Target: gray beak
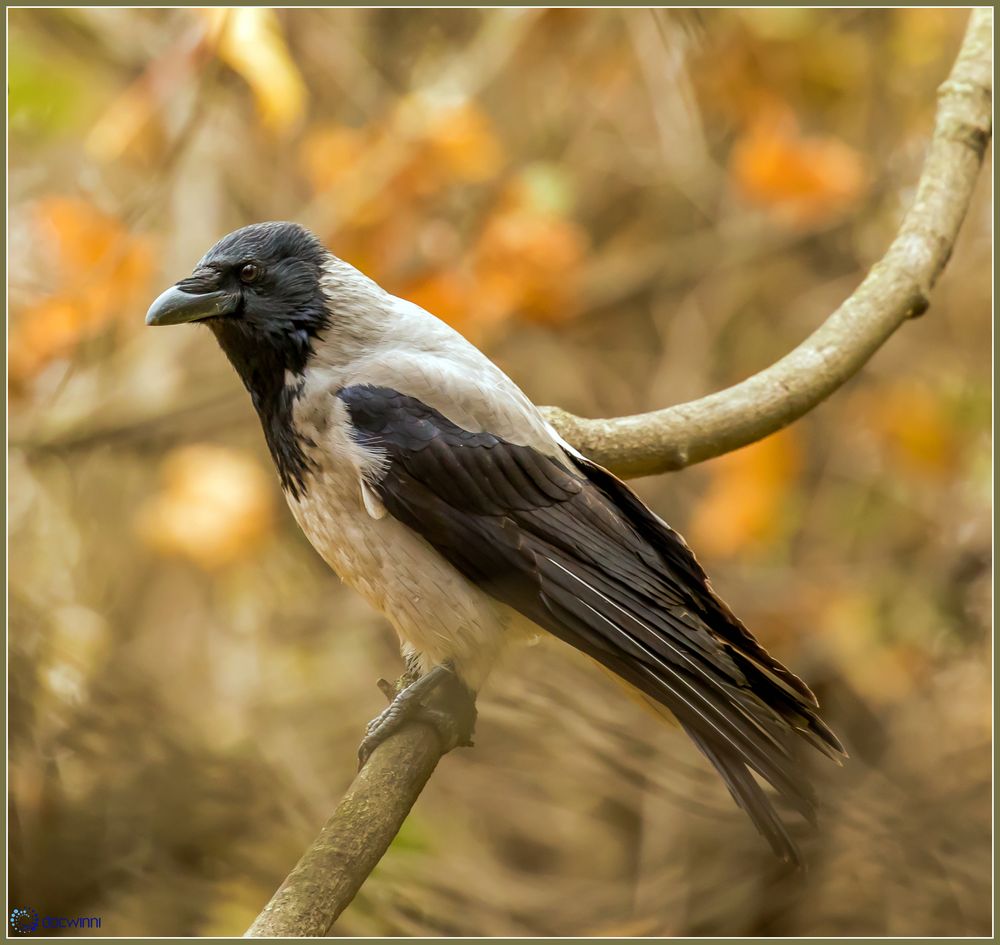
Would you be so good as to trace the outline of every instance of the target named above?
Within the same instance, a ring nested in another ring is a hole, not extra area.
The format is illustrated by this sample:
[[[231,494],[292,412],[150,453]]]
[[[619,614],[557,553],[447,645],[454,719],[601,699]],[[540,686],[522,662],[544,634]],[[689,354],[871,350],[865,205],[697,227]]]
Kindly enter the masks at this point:
[[[148,311],[145,320],[146,326],[170,325],[194,322],[215,316],[228,314],[234,311],[237,300],[233,294],[223,290],[195,293],[185,291],[176,286],[172,286],[165,291],[153,302]]]

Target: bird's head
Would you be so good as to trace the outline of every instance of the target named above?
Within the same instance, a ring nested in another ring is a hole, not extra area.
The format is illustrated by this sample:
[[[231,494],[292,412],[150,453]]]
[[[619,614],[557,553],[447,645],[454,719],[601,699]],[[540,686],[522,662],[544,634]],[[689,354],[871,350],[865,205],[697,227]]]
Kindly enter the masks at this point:
[[[154,301],[145,318],[150,326],[200,322],[208,325],[248,386],[260,370],[300,372],[308,357],[312,340],[328,324],[329,312],[322,284],[324,268],[333,257],[313,234],[299,224],[284,222],[254,224],[230,233],[213,246],[188,277],[169,288]]]

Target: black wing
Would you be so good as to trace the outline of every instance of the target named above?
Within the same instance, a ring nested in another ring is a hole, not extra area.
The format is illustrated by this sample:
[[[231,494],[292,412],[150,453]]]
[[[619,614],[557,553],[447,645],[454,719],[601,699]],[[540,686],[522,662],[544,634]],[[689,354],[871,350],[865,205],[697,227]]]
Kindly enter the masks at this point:
[[[812,823],[815,797],[793,761],[789,737],[793,731],[833,757],[844,750],[816,713],[816,700],[806,685],[768,654],[711,589],[705,574],[683,540],[609,472],[583,459],[570,466],[530,448],[513,444],[486,432],[467,432],[422,402],[387,388],[359,385],[340,390],[359,440],[386,453],[387,464],[381,479],[372,485],[390,514],[420,534],[466,577],[559,638],[586,653],[671,712],[721,774],[734,797],[782,858],[798,861],[797,850],[751,770],[767,781]]]

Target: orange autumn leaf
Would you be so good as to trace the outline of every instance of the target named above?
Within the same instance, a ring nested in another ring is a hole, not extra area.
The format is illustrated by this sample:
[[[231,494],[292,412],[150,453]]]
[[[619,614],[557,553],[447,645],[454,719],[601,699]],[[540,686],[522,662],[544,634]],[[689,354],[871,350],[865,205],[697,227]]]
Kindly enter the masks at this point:
[[[789,225],[800,227],[813,226],[835,218],[850,208],[863,192],[867,177],[863,159],[856,151],[833,136],[803,136],[791,111],[781,106],[772,106],[765,109],[734,146],[730,161],[730,174],[739,192],[748,200],[767,209],[775,218]]]
[[[162,489],[140,508],[136,521],[137,534],[149,547],[162,554],[186,558],[204,569],[215,569],[232,563],[253,553],[269,534],[273,518],[271,478],[255,460],[242,452],[213,445],[197,444],[177,448],[165,458],[162,468]]]
[[[958,435],[950,418],[947,404],[941,395],[917,381],[903,380],[864,396],[857,407],[860,422],[874,432],[881,442],[886,445],[892,458],[905,469],[923,475],[938,476],[947,474],[953,470],[958,454]]]
[[[501,168],[503,153],[491,121],[473,102],[464,103],[445,109],[436,114],[429,124],[427,138],[433,158],[440,160],[452,177],[462,181],[479,182],[491,179]]]
[[[372,187],[370,181],[379,177],[378,165],[384,146],[370,129],[356,129],[349,126],[327,124],[314,129],[306,134],[297,152],[299,169],[315,193],[327,196],[340,218],[339,224],[348,231],[382,226],[399,212],[400,203],[393,188],[384,186]]]
[[[495,211],[489,218],[472,250],[472,266],[486,318],[503,318],[513,315],[542,323],[559,324],[575,316],[579,308],[578,292],[581,273],[589,247],[586,232],[577,224],[563,215],[569,201],[560,191],[559,180],[548,180],[549,175],[531,172],[514,178],[508,183]]]
[[[788,429],[749,446],[721,457],[709,467],[711,479],[708,489],[696,508],[688,528],[691,543],[706,554],[722,557],[772,545],[784,533],[787,522],[787,498],[801,469],[801,452],[795,435]]]
[[[18,320],[11,332],[10,369],[12,379],[19,382],[31,375],[51,359],[66,356],[71,352],[80,338],[84,326],[81,308],[73,303],[53,298],[22,309],[18,313]]]
[[[556,183],[537,173],[515,177],[506,187],[466,258],[455,258],[458,244],[431,259],[432,253],[424,247],[428,267],[403,287],[401,294],[452,324],[475,341],[512,317],[550,324],[560,324],[578,313],[580,277],[588,248],[587,236],[580,226],[562,215],[569,201]],[[449,244],[449,230],[443,229],[427,241],[432,244]]]
[[[56,252],[56,261],[63,275],[74,275],[105,264],[110,254],[119,249],[125,234],[121,222],[82,198],[57,196],[40,199],[34,208],[35,225],[40,237],[46,239]]]
[[[519,208],[501,212],[490,219],[475,247],[473,264],[485,315],[492,318],[516,314],[527,319],[545,323],[558,324],[574,316],[579,306],[577,291],[580,268],[586,253],[586,239],[581,229],[573,222],[548,213]]]
[[[51,260],[51,292],[22,306],[15,312],[10,335],[10,369],[13,382],[21,383],[55,358],[67,355],[81,341],[95,334],[113,320],[142,308],[153,265],[152,248],[146,239],[129,232],[121,221],[80,198],[55,196],[39,200],[33,209],[32,229],[39,244],[48,247]]]
[[[469,101],[454,103],[439,102],[427,95],[414,94],[404,98],[394,110],[381,138],[409,148],[407,159],[394,178],[392,186],[398,198],[431,196],[451,185],[482,183],[490,180],[503,168],[504,152],[491,120],[476,103]]]
[[[578,289],[580,268],[586,252],[586,238],[575,224],[550,214],[518,209],[505,211],[492,216],[474,247],[468,267],[458,264],[449,268],[434,268],[415,278],[401,289],[403,296],[443,319],[474,341],[482,341],[487,334],[513,317],[549,324],[559,324],[573,317],[579,309]]]

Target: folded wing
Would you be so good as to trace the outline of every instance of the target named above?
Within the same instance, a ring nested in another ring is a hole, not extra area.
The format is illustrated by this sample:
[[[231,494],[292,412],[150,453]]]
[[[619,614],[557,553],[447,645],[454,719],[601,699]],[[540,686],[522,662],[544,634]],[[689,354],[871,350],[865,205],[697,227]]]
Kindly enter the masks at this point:
[[[832,757],[843,753],[842,746],[817,715],[815,698],[805,684],[769,655],[710,588],[706,575],[682,539],[609,472],[581,458],[558,458],[484,432],[466,431],[420,400],[385,387],[354,385],[337,392],[349,410],[355,437],[384,456],[380,478],[369,484],[390,514],[417,532],[469,580],[564,641],[586,653],[671,712],[720,773],[733,796],[782,858],[798,862],[796,847],[752,771],[761,777],[809,821],[814,821],[814,793],[793,762],[790,744],[795,733]]]

